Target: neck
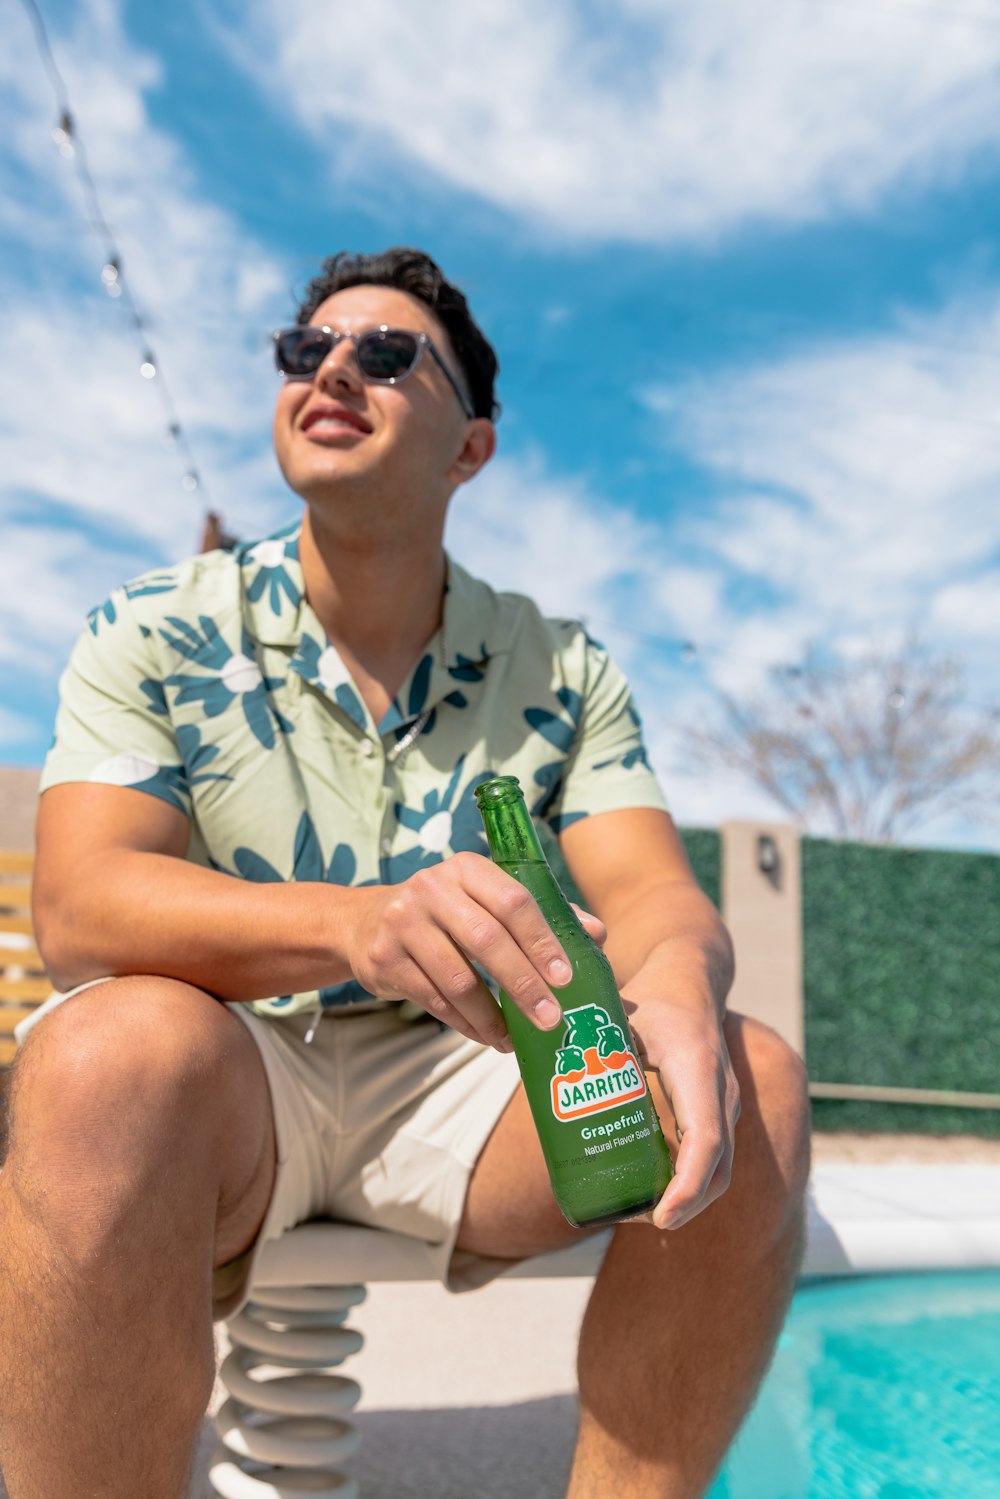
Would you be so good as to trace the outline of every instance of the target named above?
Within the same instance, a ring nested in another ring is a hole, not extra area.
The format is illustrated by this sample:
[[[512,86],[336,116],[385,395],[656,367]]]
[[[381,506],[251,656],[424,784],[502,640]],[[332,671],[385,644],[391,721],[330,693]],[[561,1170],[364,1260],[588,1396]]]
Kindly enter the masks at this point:
[[[377,721],[383,693],[390,700],[441,623],[446,565],[441,534],[430,527],[427,537],[402,536],[386,544],[386,537],[347,538],[330,530],[315,509],[308,508],[303,522],[300,550],[306,596],[330,640],[353,675]],[[374,705],[365,684],[371,687]]]

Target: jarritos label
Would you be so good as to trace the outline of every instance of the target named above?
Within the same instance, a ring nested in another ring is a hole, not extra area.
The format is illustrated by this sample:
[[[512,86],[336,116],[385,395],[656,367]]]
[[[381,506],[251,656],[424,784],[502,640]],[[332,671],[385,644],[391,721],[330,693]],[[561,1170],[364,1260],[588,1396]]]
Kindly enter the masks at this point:
[[[556,1118],[566,1122],[609,1109],[645,1094],[647,1090],[643,1071],[620,1026],[612,1023],[606,1011],[597,1005],[587,1005],[564,1012],[566,1030],[562,1047],[556,1052],[556,1072],[551,1081],[552,1110]]]

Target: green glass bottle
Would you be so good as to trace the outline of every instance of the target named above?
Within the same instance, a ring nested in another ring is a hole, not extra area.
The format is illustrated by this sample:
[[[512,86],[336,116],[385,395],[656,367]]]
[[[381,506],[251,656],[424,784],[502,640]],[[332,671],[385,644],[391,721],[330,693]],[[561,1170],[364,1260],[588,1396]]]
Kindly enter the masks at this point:
[[[564,1012],[562,1026],[541,1032],[502,990],[500,1000],[559,1207],[569,1222],[578,1227],[612,1223],[645,1214],[659,1201],[671,1178],[672,1166],[657,1113],[648,1089],[610,963],[580,923],[547,862],[516,777],[503,776],[486,779],[475,790],[494,862],[530,891],[570,960],[574,977],[554,994]]]

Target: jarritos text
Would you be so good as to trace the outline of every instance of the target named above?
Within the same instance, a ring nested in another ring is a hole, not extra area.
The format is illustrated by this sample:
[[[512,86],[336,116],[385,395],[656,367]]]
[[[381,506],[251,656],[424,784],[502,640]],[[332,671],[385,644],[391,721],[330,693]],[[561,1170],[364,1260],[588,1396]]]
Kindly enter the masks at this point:
[[[556,1056],[556,1072],[551,1081],[552,1110],[557,1120],[568,1121],[612,1108],[647,1093],[644,1074],[620,1026],[612,1023],[606,1011],[597,1005],[585,1005],[564,1013],[566,1032]]]

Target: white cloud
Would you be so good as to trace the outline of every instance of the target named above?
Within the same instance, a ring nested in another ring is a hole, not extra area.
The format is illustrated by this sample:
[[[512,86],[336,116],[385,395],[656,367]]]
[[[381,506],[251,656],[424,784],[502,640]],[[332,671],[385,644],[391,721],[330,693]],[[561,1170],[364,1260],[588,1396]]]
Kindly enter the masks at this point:
[[[1000,639],[1000,568],[994,567],[983,572],[979,577],[946,585],[933,597],[930,613],[934,629],[953,637],[960,636],[970,641],[977,640],[988,650],[995,662],[997,643]],[[996,701],[1000,707],[1000,681],[995,686]]]
[[[0,149],[0,186],[17,188],[4,216],[12,238],[0,270],[0,468],[4,547],[0,557],[0,663],[51,683],[88,610],[117,582],[148,567],[189,554],[197,544],[207,496],[232,519],[265,530],[293,511],[270,451],[270,416],[275,379],[263,340],[248,358],[246,324],[269,325],[288,278],[245,230],[201,194],[190,165],[175,141],[150,123],[143,94],[159,78],[158,64],[127,43],[115,3],[92,0],[77,8],[72,34],[53,38],[94,177],[140,311],[152,317],[148,336],[208,489],[189,493],[181,485],[188,457],[166,441],[167,415],[156,383],[138,376],[143,341],[129,325],[124,303],[105,296],[98,278],[105,247],[87,223],[87,207],[73,164],[60,158],[50,138],[55,112],[27,24],[8,27],[0,72],[9,99],[4,118],[10,125]]]
[[[555,233],[657,242],[702,240],[755,221],[808,224],[844,210],[867,212],[894,186],[954,178],[974,151],[1000,143],[1000,32],[995,11],[950,13],[943,7],[778,0],[763,13],[757,0],[700,0],[699,5],[623,0],[609,17],[566,0],[508,0],[502,7],[470,6],[463,0],[376,0],[332,10],[321,0],[255,0],[232,14],[230,49],[280,105],[329,148],[338,180],[366,188],[389,158],[401,158]]]
[[[25,715],[16,712],[0,705],[0,742],[15,744],[31,739],[35,732],[35,723]]]
[[[785,637],[784,660],[812,633],[844,641],[908,625],[928,627],[932,614],[954,648],[974,644],[956,603],[970,587],[989,591],[982,578],[1000,549],[1000,359],[984,357],[990,327],[1000,319],[1000,297],[993,295],[979,305],[977,342],[971,343],[966,306],[908,326],[908,334],[830,343],[776,361],[645,393],[664,437],[718,476],[721,496],[681,526],[680,539],[727,590],[731,604],[704,621],[706,640],[716,647],[736,637],[748,656],[768,650],[761,629]],[[757,634],[739,621],[756,589]],[[671,609],[671,588],[665,579],[660,602]]]
[[[459,489],[452,501],[446,544],[458,562],[499,589],[529,594],[549,615],[585,619],[594,634],[603,639],[621,661],[635,659],[637,641],[627,628],[642,616],[641,600],[654,586],[662,554],[662,539],[654,528],[620,507],[614,507],[587,490],[582,482],[552,476],[539,455],[516,459],[496,458],[468,489]],[[604,628],[607,620],[619,620],[626,628]]]

